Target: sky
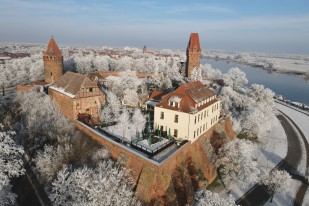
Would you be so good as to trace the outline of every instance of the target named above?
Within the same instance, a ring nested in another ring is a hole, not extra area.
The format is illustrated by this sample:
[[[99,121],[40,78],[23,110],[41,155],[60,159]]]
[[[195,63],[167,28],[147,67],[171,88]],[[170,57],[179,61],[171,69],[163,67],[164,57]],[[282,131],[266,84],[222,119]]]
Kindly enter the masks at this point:
[[[302,53],[309,54],[309,0],[186,0],[90,0],[0,0],[0,42],[33,43],[47,43],[53,34],[59,45],[78,45],[122,47],[126,46],[154,48],[161,48],[185,50],[191,32],[198,32],[202,50],[213,49],[232,51],[282,53]]]

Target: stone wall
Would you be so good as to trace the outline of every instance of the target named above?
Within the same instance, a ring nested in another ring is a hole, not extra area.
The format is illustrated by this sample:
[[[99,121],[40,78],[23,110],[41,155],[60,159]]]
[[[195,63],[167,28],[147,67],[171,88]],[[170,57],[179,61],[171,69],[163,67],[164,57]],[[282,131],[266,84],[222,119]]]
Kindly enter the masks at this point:
[[[133,152],[121,145],[103,137],[98,133],[83,124],[76,122],[77,127],[82,131],[107,148],[110,152],[111,157],[122,164],[126,167],[131,169],[133,177],[136,183],[136,195],[145,205],[184,205],[192,203],[196,189],[203,188],[210,183],[216,178],[216,169],[212,163],[206,145],[205,147],[206,142],[218,142],[212,139],[217,138],[221,140],[228,141],[233,138],[234,134],[229,124],[229,119],[217,124],[205,133],[197,140],[192,144],[190,142],[184,145],[164,161],[160,163],[155,162],[137,153]]]

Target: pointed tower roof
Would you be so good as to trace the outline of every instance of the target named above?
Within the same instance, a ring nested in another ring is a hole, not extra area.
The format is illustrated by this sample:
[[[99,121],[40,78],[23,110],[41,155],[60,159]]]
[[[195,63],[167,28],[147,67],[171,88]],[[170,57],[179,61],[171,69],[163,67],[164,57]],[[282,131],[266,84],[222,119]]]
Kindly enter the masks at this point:
[[[199,38],[198,33],[191,33],[188,45],[187,50],[193,50],[193,48],[196,44],[197,48],[197,51],[201,51],[199,40]]]
[[[57,45],[56,41],[54,40],[53,36],[52,36],[48,44],[46,51],[44,52],[44,56],[53,56],[62,57],[62,54],[58,46]]]

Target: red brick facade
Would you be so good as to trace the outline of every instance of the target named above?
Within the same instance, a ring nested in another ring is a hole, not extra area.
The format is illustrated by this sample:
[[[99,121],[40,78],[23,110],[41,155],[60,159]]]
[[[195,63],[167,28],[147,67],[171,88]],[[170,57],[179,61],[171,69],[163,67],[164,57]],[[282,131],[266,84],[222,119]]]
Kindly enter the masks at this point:
[[[186,71],[186,77],[190,78],[192,70],[195,68],[199,68],[200,66],[200,60],[201,50],[200,46],[198,33],[191,33],[187,49],[186,54],[187,54]]]
[[[50,83],[52,83],[56,81],[62,74],[63,76],[63,58],[62,54],[57,45],[53,37],[51,37],[47,48],[43,55],[44,67],[45,82]]]

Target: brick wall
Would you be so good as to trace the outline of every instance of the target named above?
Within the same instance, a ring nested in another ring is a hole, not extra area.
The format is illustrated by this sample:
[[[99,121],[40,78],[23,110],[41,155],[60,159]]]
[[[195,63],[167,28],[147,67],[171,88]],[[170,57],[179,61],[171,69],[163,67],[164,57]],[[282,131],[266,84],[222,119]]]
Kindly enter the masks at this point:
[[[55,101],[59,108],[65,116],[73,120],[77,119],[77,116],[74,115],[74,110],[73,106],[74,104],[74,100],[71,98],[61,93],[49,88],[48,91],[48,93],[53,100]]]
[[[204,142],[208,139],[215,137],[214,133],[218,130],[219,131],[227,129],[225,125],[218,123],[196,140],[193,144],[189,143],[185,144],[167,159],[159,164],[149,159],[141,157],[140,155],[129,150],[123,146],[110,140],[104,138],[86,126],[78,122],[76,122],[77,127],[109,150],[111,157],[121,163],[126,167],[131,169],[133,177],[137,185],[136,188],[136,194],[139,199],[148,205],[180,205],[191,204],[193,201],[194,193],[197,188],[204,188],[207,184],[212,182],[216,177],[216,171],[214,166],[207,157],[207,152],[203,146]],[[226,139],[231,139],[234,137],[227,137],[231,134],[226,133]]]
[[[63,57],[54,57],[44,56],[43,58],[44,64],[44,68],[45,82],[49,83],[53,83],[55,81],[60,77],[63,75]]]

